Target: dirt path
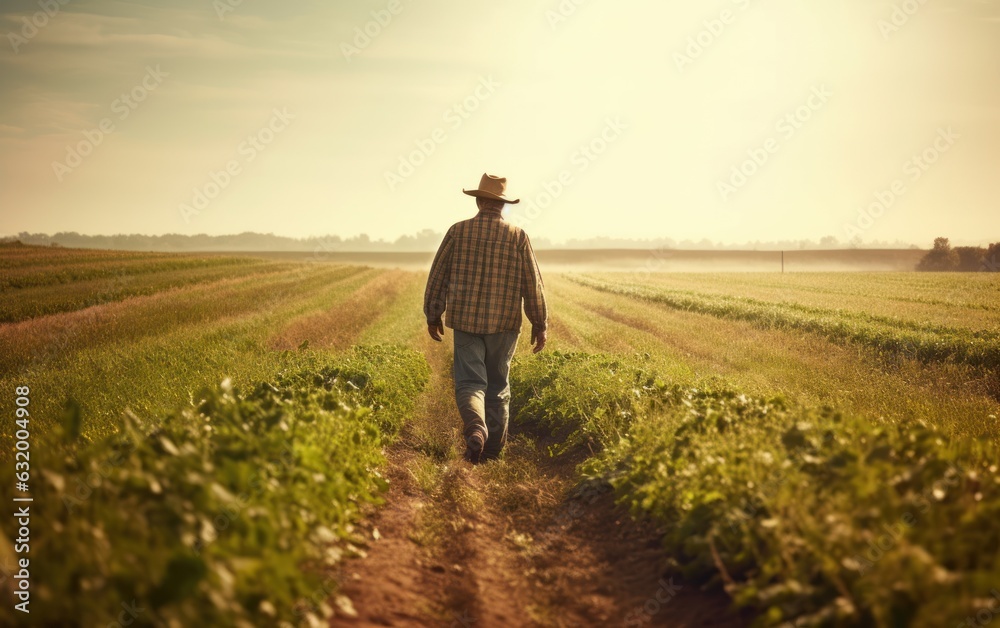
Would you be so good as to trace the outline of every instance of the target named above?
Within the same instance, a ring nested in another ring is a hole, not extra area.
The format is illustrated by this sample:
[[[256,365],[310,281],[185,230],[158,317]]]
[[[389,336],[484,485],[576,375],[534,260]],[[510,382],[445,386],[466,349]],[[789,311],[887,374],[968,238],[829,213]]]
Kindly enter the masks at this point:
[[[662,577],[668,558],[661,549],[658,531],[648,524],[636,524],[616,506],[606,490],[577,485],[574,468],[579,459],[551,458],[546,453],[549,437],[524,432],[514,426],[505,459],[474,468],[461,460],[459,422],[452,395],[450,347],[419,342],[435,372],[415,418],[389,453],[388,476],[392,484],[384,505],[369,517],[367,556],[347,562],[340,573],[341,591],[353,601],[356,617],[339,610],[330,626],[632,626],[655,625],[682,627],[744,625],[727,610],[727,597],[701,593],[692,585]]]

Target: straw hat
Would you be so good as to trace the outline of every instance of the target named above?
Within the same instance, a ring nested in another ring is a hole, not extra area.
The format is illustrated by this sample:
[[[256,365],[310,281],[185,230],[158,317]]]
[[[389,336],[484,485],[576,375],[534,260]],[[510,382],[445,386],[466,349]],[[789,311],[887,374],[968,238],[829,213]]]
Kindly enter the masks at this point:
[[[463,189],[464,193],[471,196],[479,197],[496,200],[511,204],[519,203],[520,199],[515,199],[511,200],[504,195],[506,188],[506,178],[493,176],[484,173],[481,179],[478,189],[468,190]]]

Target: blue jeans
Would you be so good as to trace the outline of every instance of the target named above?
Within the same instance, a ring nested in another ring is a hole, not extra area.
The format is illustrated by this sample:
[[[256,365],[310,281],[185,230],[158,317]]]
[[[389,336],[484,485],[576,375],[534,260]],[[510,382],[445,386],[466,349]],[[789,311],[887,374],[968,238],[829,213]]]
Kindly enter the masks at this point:
[[[489,334],[471,334],[454,329],[454,375],[456,402],[464,424],[463,433],[466,441],[479,430],[482,434],[485,442],[482,459],[497,457],[506,443],[509,417],[509,401],[510,397],[509,376],[510,363],[516,348],[519,331],[512,331]]]

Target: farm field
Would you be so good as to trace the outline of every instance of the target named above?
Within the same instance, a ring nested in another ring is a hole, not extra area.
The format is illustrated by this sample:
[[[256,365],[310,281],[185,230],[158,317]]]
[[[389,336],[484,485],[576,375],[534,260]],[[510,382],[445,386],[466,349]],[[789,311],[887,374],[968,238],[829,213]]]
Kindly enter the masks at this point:
[[[535,251],[540,263],[552,272],[592,271],[597,272],[610,270],[628,272],[644,271],[675,272],[707,271],[744,273],[748,271],[777,272],[781,270],[782,251],[714,250],[677,250],[633,248],[629,249],[544,249]],[[791,272],[876,271],[912,271],[926,251],[918,249],[856,249],[852,250],[800,250],[783,252],[786,269]],[[315,261],[318,256],[335,263],[399,268],[422,271],[430,267],[433,252],[362,252],[328,251],[321,248],[313,252],[261,252],[252,254],[269,259],[287,261]]]
[[[503,459],[474,469],[465,463],[451,386],[451,332],[442,345],[428,339],[421,311],[424,271],[256,256],[148,254],[0,246],[0,389],[5,390],[1,496],[12,503],[17,432],[29,424],[31,451],[33,621],[57,625],[108,625],[129,599],[143,608],[132,625],[669,626],[953,626],[989,607],[1000,581],[1000,279],[996,274],[611,272],[562,265],[550,273],[540,254],[550,314],[549,345],[533,356],[523,333],[512,370],[512,439]],[[2,518],[4,587],[11,588],[9,542],[18,533],[10,516]],[[16,424],[15,390],[30,388],[30,423]],[[7,603],[0,612],[3,625],[19,621]]]

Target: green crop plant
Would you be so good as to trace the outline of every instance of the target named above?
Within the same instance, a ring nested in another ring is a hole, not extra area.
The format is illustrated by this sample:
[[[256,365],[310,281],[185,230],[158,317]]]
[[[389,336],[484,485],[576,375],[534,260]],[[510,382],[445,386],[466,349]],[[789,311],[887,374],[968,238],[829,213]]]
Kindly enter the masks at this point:
[[[428,379],[429,369],[420,353],[399,347],[359,347],[335,359],[309,351],[287,353],[287,365],[272,380],[241,391],[227,382],[195,394],[191,404],[147,425],[125,412],[117,434],[90,444],[78,440],[85,417],[71,400],[59,429],[32,451],[32,518],[45,524],[32,527],[30,571],[34,584],[30,618],[34,625],[107,625],[117,617],[123,603],[138,610],[131,625],[277,625],[315,621],[330,610],[314,594],[322,590],[321,565],[334,565],[352,550],[352,526],[365,504],[377,502],[387,485],[378,470],[384,461],[382,447],[393,438]],[[9,560],[15,523],[9,520],[0,525],[4,539],[1,560]],[[0,610],[0,622],[12,626],[20,617],[9,603]],[[14,484],[9,464],[3,478],[3,496],[9,503]]]

